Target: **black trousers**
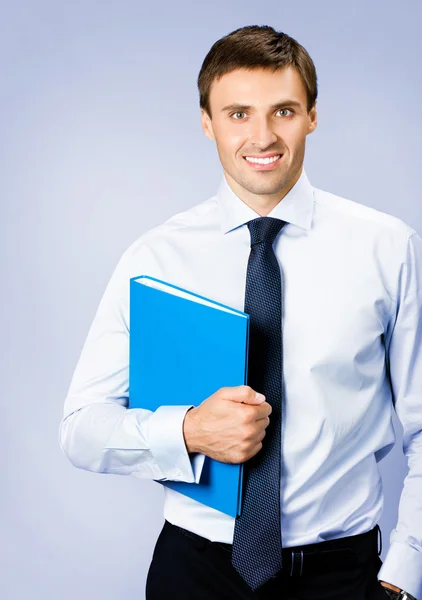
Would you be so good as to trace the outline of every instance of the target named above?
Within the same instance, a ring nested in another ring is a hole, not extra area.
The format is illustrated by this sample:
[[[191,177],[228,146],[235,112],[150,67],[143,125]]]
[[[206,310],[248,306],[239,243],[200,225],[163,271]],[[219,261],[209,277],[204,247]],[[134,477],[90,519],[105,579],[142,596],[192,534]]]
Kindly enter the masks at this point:
[[[146,582],[146,600],[294,600],[383,600],[390,598],[376,577],[382,564],[378,548],[378,535],[380,531],[378,526],[366,533],[299,547],[283,549],[283,567],[278,575],[254,592],[247,585],[231,564],[231,545],[210,541],[165,521],[155,547]]]

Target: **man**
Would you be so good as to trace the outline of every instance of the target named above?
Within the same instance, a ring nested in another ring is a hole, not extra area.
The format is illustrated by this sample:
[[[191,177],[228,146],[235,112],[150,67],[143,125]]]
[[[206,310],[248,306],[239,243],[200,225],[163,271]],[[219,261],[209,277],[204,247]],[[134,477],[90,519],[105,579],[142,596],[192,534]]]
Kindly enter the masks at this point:
[[[161,480],[199,481],[203,455],[228,463],[246,463],[242,514],[236,520],[165,487],[164,521],[147,578],[147,598],[222,599],[283,598],[361,600],[365,598],[422,598],[422,238],[398,218],[311,187],[303,168],[306,136],[316,128],[317,79],[314,64],[305,49],[289,36],[270,27],[243,27],[216,42],[204,60],[198,80],[203,130],[216,144],[224,174],[217,195],[147,232],[124,253],[101,300],[70,387],[60,431],[61,446],[74,465],[87,470]],[[247,312],[251,319],[248,386],[221,388],[195,406],[163,406],[153,413],[142,409],[128,410],[128,305],[129,277],[150,275]],[[401,496],[399,519],[383,566],[379,556],[377,523],[383,508],[382,486],[377,464],[394,446],[393,406],[404,427],[404,447],[410,470]]]

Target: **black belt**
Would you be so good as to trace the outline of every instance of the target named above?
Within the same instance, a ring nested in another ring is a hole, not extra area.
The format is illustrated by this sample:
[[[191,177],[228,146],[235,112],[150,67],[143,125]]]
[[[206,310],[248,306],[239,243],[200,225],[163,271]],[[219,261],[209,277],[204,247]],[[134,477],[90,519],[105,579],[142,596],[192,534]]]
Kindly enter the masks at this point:
[[[294,577],[332,571],[338,568],[351,568],[372,559],[375,553],[381,555],[382,545],[381,530],[377,524],[372,530],[361,534],[334,539],[312,544],[287,548],[282,548],[282,574]],[[164,526],[177,529],[182,534],[195,540],[202,549],[210,545],[219,547],[231,553],[232,545],[220,542],[212,542],[206,538],[166,521]],[[381,542],[378,549],[378,536]]]

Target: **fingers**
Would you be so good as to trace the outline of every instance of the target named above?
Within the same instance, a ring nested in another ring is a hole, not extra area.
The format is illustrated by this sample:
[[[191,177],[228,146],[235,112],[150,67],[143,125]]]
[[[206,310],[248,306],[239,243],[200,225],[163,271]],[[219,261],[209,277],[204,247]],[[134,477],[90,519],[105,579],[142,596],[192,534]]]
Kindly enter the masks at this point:
[[[268,426],[270,422],[270,420],[268,416],[266,416],[261,419],[257,419],[256,423],[260,426],[259,427],[264,429],[265,430]]]
[[[261,405],[255,409],[256,415],[255,420],[259,421],[260,420],[266,418],[268,418],[270,414],[271,416],[272,410],[272,406],[268,403],[266,402]]]
[[[250,439],[254,439],[258,442],[262,441],[266,434],[266,430],[269,424],[269,420],[268,417],[264,419],[262,419],[254,424],[253,434]]]
[[[249,458],[251,458],[257,454],[262,448],[263,446],[262,442],[259,442],[253,449]]]
[[[254,391],[250,386],[243,385],[239,386],[221,388],[221,393],[223,398],[236,402],[257,405],[262,404],[265,400],[265,396],[259,393]]]

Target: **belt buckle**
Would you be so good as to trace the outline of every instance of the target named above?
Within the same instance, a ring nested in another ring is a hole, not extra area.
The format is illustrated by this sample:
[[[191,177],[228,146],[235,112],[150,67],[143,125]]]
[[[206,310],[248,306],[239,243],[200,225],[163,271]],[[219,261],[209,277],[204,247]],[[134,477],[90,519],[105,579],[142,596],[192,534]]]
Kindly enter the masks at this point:
[[[290,572],[290,576],[302,576],[303,568],[303,561],[304,559],[303,550],[299,550],[301,551],[292,551],[291,568]]]

